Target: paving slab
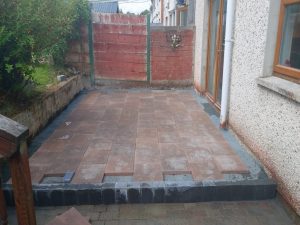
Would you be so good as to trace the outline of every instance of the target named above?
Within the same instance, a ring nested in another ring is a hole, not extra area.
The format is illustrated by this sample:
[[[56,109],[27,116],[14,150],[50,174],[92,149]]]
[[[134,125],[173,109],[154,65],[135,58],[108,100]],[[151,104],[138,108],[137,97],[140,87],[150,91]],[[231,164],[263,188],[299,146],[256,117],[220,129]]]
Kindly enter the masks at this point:
[[[159,162],[157,164],[154,160],[153,162],[141,163],[143,162],[135,164],[134,169],[134,180],[139,181],[158,181],[163,180],[163,175],[161,165]]]
[[[77,225],[89,225],[91,224],[87,221],[89,220],[85,218],[74,208],[72,208],[70,209],[62,214],[63,215],[56,216],[56,218],[46,224],[49,225],[70,225],[68,224]]]
[[[72,183],[77,184],[99,183],[101,183],[104,175],[105,165],[106,164],[97,164],[90,162],[82,162],[77,169],[74,177],[72,181]]]

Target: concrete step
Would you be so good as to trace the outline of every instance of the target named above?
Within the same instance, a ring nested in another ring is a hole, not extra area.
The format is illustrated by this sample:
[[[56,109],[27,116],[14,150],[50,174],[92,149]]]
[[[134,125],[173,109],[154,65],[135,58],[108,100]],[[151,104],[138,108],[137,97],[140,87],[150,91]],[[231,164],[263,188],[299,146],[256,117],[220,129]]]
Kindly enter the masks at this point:
[[[234,181],[211,181],[195,182],[191,181],[173,182],[130,182],[104,183],[96,185],[83,184],[79,185],[70,184],[50,185],[38,185],[33,187],[34,200],[36,206],[54,206],[107,204],[134,203],[186,203],[199,202],[222,201],[235,201],[258,200],[273,199],[276,195],[276,184],[271,180],[266,177],[254,180]],[[8,206],[14,206],[12,189],[11,185],[5,184],[3,188]]]

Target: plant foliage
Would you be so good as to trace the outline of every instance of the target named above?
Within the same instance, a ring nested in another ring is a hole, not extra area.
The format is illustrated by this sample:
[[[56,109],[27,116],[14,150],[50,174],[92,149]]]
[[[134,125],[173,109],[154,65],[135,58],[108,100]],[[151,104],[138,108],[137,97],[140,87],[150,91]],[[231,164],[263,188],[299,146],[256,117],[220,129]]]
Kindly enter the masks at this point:
[[[87,0],[0,0],[0,91],[5,93],[12,94],[17,97],[22,95],[22,89],[29,83],[33,82],[32,72],[40,60],[51,57],[56,64],[62,64],[69,40],[79,38],[80,32],[80,25],[87,22],[89,18],[89,9]]]

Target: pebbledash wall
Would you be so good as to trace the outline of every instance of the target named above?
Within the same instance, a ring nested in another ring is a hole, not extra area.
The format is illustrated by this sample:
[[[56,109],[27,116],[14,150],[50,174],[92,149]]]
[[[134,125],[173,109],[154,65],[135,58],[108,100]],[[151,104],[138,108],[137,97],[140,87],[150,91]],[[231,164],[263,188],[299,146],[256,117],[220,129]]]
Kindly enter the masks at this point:
[[[283,96],[284,92],[279,93],[271,90],[265,86],[260,85],[266,80],[276,80],[277,83],[285,83],[289,81],[278,78],[272,77],[273,73],[272,69],[276,40],[280,1],[276,0],[252,0],[246,1],[240,0],[236,0],[234,32],[234,45],[232,55],[232,59],[230,93],[229,124],[232,129],[260,160],[268,170],[273,178],[277,181],[279,191],[300,216],[300,118],[300,106],[299,101],[292,96],[288,97]],[[204,91],[207,44],[208,14],[208,8],[209,0],[197,1],[196,10],[195,67],[195,71],[194,76],[196,89],[202,92]],[[299,93],[300,85],[293,83],[289,83],[287,88],[297,85]]]

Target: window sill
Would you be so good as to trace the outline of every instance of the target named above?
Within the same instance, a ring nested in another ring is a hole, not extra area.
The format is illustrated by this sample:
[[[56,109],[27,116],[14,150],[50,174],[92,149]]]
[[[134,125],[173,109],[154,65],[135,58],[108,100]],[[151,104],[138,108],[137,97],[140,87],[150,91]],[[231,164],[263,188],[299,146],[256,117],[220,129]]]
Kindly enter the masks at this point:
[[[277,77],[273,76],[269,76],[271,77],[262,77],[257,79],[257,83],[262,86],[288,98],[297,102],[298,103],[300,103],[300,85],[296,83]]]

